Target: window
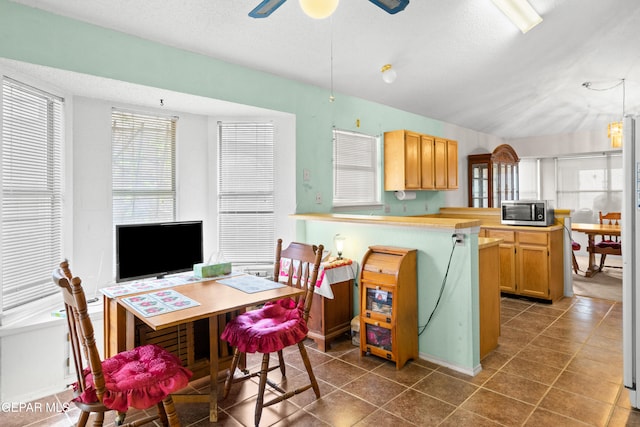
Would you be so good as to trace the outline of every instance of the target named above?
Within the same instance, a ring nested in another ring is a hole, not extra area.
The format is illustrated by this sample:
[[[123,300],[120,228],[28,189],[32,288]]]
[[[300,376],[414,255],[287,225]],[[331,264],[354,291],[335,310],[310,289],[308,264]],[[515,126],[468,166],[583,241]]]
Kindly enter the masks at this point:
[[[51,273],[62,259],[62,115],[63,99],[4,76],[2,83],[2,103],[1,188],[2,201],[1,212],[1,283],[2,287],[0,313],[58,292],[51,279]]]
[[[112,115],[112,174],[113,224],[126,224],[171,221],[175,219],[175,204],[176,199],[175,182],[175,146],[177,117],[161,117],[118,110],[113,110]]]
[[[378,161],[377,138],[372,136],[357,133],[338,130],[333,131],[333,171],[334,175],[333,186],[333,206],[363,206],[380,204],[380,186],[378,176]]]
[[[539,185],[540,187],[539,178],[539,159],[520,159],[519,166],[519,199],[526,200],[534,200],[541,199]]]
[[[619,153],[611,153],[586,156],[581,156],[562,158],[557,158],[557,177],[558,207],[573,209],[579,216],[579,222],[598,222],[598,212],[621,211],[623,181],[622,158]]]
[[[274,126],[270,123],[227,123],[219,122],[218,185],[218,247],[227,261],[242,265],[255,264],[269,264],[273,262],[275,242],[274,185]]]

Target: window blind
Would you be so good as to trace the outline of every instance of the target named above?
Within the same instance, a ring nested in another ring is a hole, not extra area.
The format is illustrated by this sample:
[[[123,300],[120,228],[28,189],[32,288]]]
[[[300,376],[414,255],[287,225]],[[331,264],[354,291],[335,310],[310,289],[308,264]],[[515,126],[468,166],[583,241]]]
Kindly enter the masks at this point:
[[[333,206],[375,205],[380,203],[380,195],[378,179],[377,152],[377,141],[376,137],[357,133],[339,130],[333,130],[333,171],[334,175],[333,186]]]
[[[622,156],[618,153],[599,154],[557,158],[557,205],[562,207],[571,209],[577,212],[581,211],[582,216],[586,210],[592,212],[592,222],[598,222],[598,211],[621,211],[623,182]],[[587,222],[585,218],[580,220]]]
[[[269,264],[273,262],[275,242],[274,185],[274,126],[270,123],[219,123],[218,188],[218,246],[226,260],[238,264]]]
[[[4,311],[58,292],[51,279],[51,273],[62,259],[62,166],[61,162],[62,138],[62,99],[40,90],[5,77],[2,81],[2,134],[1,157],[2,164],[1,185],[2,200],[1,215],[1,271],[2,288],[1,307]]]
[[[177,117],[161,117],[120,110],[112,110],[112,176],[113,220],[114,224],[126,224],[171,221],[175,219],[175,142]]]

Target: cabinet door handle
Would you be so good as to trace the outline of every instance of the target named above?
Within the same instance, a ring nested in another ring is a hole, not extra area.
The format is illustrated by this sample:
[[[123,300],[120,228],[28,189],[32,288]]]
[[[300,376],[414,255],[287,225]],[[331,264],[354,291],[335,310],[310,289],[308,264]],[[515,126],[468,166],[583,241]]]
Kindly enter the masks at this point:
[[[375,326],[379,326],[380,325],[379,322],[375,322],[374,324]]]

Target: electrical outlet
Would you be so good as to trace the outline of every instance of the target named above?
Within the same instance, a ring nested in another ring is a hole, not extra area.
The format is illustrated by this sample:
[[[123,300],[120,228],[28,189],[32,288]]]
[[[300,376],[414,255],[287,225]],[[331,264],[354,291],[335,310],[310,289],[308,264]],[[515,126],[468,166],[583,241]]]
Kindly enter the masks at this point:
[[[317,205],[318,204],[322,204],[322,195],[319,191],[318,193],[317,191],[315,199]]]
[[[464,238],[464,234],[460,233],[455,233],[452,238],[456,239],[455,240],[455,244],[458,246],[464,246],[465,243]]]
[[[389,204],[385,204],[384,207],[384,212],[386,213],[390,213],[391,209]]]
[[[308,169],[304,169],[303,172],[303,181],[309,181],[310,179],[310,171]]]

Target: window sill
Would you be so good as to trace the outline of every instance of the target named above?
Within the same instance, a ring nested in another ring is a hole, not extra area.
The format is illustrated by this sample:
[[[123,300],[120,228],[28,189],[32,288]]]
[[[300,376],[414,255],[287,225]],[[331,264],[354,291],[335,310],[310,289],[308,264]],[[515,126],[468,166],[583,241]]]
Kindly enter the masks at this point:
[[[61,305],[58,298],[55,303],[50,304],[47,308],[40,308],[34,311],[28,310],[34,314],[18,316],[16,312],[16,316],[12,316],[11,322],[0,326],[0,338],[7,336],[14,335],[35,330],[48,328],[62,324],[66,325],[66,316],[59,317],[52,313],[64,313],[64,308],[60,309]],[[88,310],[92,321],[103,319],[103,308],[102,299],[88,305]],[[21,310],[23,314],[27,310]]]

